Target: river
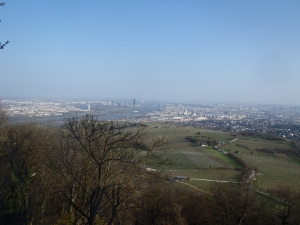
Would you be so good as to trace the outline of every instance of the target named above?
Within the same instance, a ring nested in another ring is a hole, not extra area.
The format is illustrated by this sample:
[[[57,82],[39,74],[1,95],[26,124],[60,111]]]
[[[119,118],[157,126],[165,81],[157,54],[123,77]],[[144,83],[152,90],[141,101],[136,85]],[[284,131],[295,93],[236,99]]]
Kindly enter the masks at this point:
[[[124,112],[121,111],[117,112],[105,112],[105,113],[100,111],[92,112],[71,112],[67,114],[61,116],[29,117],[13,117],[9,119],[11,120],[9,121],[18,123],[31,122],[50,125],[53,126],[57,126],[61,125],[66,118],[74,116],[83,116],[87,114],[92,114],[96,116],[97,116],[98,120],[101,121],[108,121],[123,120],[134,121],[138,118],[140,118],[144,116],[148,113],[153,112],[156,108],[152,107],[148,107],[146,108],[140,108],[133,110],[124,110]]]

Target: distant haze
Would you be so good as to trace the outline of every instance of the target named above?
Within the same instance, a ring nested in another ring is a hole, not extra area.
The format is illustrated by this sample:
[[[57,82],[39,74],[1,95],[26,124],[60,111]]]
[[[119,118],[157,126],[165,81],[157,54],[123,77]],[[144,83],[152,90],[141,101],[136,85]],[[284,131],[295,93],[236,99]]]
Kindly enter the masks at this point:
[[[0,49],[0,98],[88,98],[115,99],[174,100],[185,101],[276,104],[292,104],[299,105],[300,87],[300,0],[281,1],[277,0],[255,1],[178,1],[174,0],[158,1],[57,1],[19,1],[7,0],[5,6],[0,7],[0,42],[11,41],[4,49]]]

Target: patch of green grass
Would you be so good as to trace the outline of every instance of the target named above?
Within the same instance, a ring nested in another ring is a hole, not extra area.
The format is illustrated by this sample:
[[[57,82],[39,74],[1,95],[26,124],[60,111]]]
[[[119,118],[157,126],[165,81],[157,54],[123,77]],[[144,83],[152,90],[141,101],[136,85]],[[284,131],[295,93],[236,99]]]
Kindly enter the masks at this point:
[[[268,140],[257,138],[245,137],[241,137],[236,141],[229,143],[228,142],[236,138],[227,133],[213,131],[190,127],[183,127],[165,124],[148,124],[147,130],[149,133],[149,139],[158,135],[165,136],[169,142],[165,147],[169,149],[167,155],[171,160],[173,164],[163,165],[158,169],[165,170],[176,170],[177,175],[186,175],[190,177],[196,176],[200,178],[205,177],[208,179],[215,179],[217,175],[209,171],[214,171],[215,166],[202,166],[210,160],[217,162],[227,169],[225,170],[217,170],[218,175],[221,172],[226,174],[230,168],[239,167],[241,166],[232,158],[215,150],[211,147],[196,147],[192,148],[191,144],[184,138],[195,135],[200,131],[201,135],[210,138],[215,139],[219,142],[225,141],[226,145],[220,147],[220,149],[228,151],[232,153],[236,151],[241,152],[238,156],[250,166],[257,169],[259,173],[253,182],[254,186],[259,189],[264,191],[284,185],[290,186],[295,190],[300,191],[300,160],[288,156],[288,151],[295,151],[295,145],[287,141]],[[202,155],[199,153],[206,154],[207,158],[200,164]],[[205,170],[196,170],[200,168],[205,168]]]
[[[188,181],[180,182],[171,182],[175,184],[181,183],[179,184],[185,184],[186,188],[190,188],[193,187],[197,190],[200,190],[206,192],[210,192],[211,188],[216,182],[220,181],[224,181],[239,182],[242,180],[243,174],[242,172],[235,170],[208,169],[210,170],[192,170],[186,171],[188,170],[180,171],[167,171],[165,175],[165,176],[169,177],[180,176],[186,176],[190,179]],[[212,180],[214,181],[198,180],[196,179],[205,179]],[[237,184],[233,183],[231,184],[235,185]],[[228,184],[229,183],[225,183],[223,184]]]
[[[196,187],[197,188],[209,193],[210,192],[211,192],[212,187],[217,184],[218,185],[222,185],[220,186],[227,185],[241,185],[238,183],[220,183],[216,181],[210,181],[194,180],[190,180],[189,183],[190,184]]]
[[[196,188],[201,189],[201,190],[206,192],[210,192],[211,188],[214,183],[212,182],[204,181],[194,180],[190,180],[188,183],[191,185],[195,186]]]
[[[205,148],[204,151],[209,154],[213,156],[217,157],[227,163],[235,167],[239,167],[240,168],[241,166],[236,160],[232,158],[227,154],[225,154],[216,150],[212,148]]]
[[[234,143],[230,143],[225,146],[220,146],[220,149],[224,150],[228,152],[234,153],[236,151],[241,152],[239,153],[244,153],[249,154],[253,151],[249,149],[248,150],[247,146],[243,147],[241,145],[237,145]]]
[[[258,188],[263,190],[274,189],[283,185],[289,186],[296,191],[300,191],[300,165],[295,163],[291,162],[289,157],[283,158],[270,157],[266,156],[260,155],[241,154],[240,157],[249,164],[254,167],[257,168],[259,173],[256,177],[255,186]]]
[[[243,174],[241,171],[233,170],[214,169],[211,169],[207,170],[194,170],[186,171],[188,170],[178,171],[170,171],[168,172],[169,176],[180,176],[180,175],[189,177],[190,178],[208,179],[219,180],[239,181],[241,181]]]
[[[218,131],[204,130],[201,133],[201,135],[209,137],[215,139],[219,142],[227,142],[234,139],[235,137],[227,133],[222,132]]]
[[[162,156],[163,158],[167,159],[167,163],[165,164],[159,164],[159,161],[154,160],[148,162],[148,166],[156,168],[160,170],[191,170],[200,169],[219,168],[223,168],[224,166],[207,155],[200,152],[201,151],[187,150],[182,151],[172,150],[174,151],[169,151],[165,152]]]
[[[260,149],[264,148],[272,150],[277,148],[284,149],[288,150],[292,148],[289,142],[287,141],[280,141],[268,140],[253,138],[249,138],[245,139],[239,139],[235,142],[233,143],[236,145],[242,145],[246,146],[250,149],[254,150],[256,149]]]
[[[230,140],[234,139],[234,137],[227,133],[202,129],[191,127],[184,127],[173,125],[153,123],[148,123],[147,126],[146,130],[148,133],[148,138],[150,139],[154,137],[159,135],[164,136],[168,140],[168,144],[166,146],[167,148],[172,149],[178,150],[186,148],[191,146],[192,144],[185,139],[186,137],[191,136],[195,136],[199,131],[201,134],[201,136],[205,136],[211,139],[215,139],[219,142],[227,142]]]
[[[292,163],[300,165],[300,160],[296,158],[293,157],[289,157],[288,161]]]

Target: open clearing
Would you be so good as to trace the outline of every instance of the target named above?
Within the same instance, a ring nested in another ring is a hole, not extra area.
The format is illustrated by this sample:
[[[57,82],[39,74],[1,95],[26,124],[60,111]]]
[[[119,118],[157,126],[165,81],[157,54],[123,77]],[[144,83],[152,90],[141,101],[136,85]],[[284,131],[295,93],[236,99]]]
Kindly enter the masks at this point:
[[[267,140],[258,138],[246,137],[241,137],[233,142],[228,142],[236,138],[236,135],[190,127],[185,127],[166,124],[148,124],[147,130],[150,138],[159,135],[165,136],[168,141],[166,148],[168,149],[165,156],[170,159],[169,164],[160,166],[156,169],[169,172],[172,176],[181,175],[196,178],[218,180],[224,180],[241,181],[242,175],[242,171],[234,170],[242,167],[236,160],[225,154],[214,149],[213,146],[203,147],[193,147],[193,144],[186,140],[186,137],[193,136],[199,131],[203,137],[215,139],[221,144],[219,148],[231,153],[238,152],[237,156],[258,172],[252,185],[259,190],[266,191],[282,186],[289,186],[295,190],[300,191],[300,164],[298,159],[290,157],[287,153],[290,151],[296,151],[295,146],[290,141]],[[197,180],[189,180],[189,184],[206,191],[211,187],[212,182]]]
[[[185,176],[189,177],[188,184],[193,186],[205,192],[210,192],[211,187],[217,182],[220,181],[224,181],[225,184],[228,180],[228,182],[232,182],[232,184],[236,184],[236,182],[240,182],[242,178],[243,174],[241,171],[233,170],[211,169],[207,170],[203,170],[177,171],[171,171],[167,172],[168,177],[169,176]]]

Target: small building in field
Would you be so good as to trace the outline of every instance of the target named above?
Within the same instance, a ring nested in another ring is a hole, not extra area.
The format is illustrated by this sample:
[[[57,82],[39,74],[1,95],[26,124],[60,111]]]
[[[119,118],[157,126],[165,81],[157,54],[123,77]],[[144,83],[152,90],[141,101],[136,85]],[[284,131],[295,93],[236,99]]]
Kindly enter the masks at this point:
[[[175,178],[174,176],[172,180],[175,181],[187,181],[188,179],[188,177],[186,176],[175,176]]]

